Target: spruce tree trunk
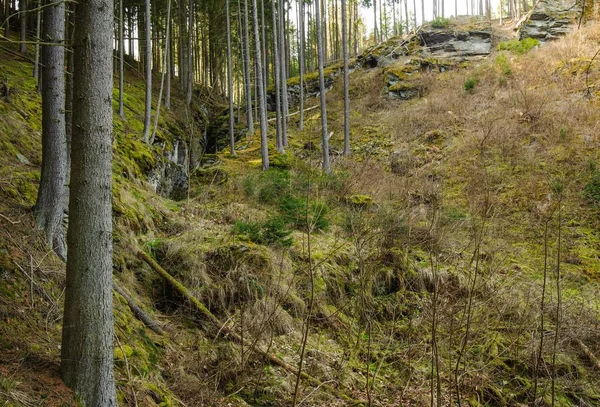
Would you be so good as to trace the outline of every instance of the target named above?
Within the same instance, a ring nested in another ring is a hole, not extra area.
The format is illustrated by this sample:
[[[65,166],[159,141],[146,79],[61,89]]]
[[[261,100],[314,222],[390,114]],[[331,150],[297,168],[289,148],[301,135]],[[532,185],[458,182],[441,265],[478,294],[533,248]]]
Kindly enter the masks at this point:
[[[194,74],[194,54],[193,56],[194,49],[193,45],[194,23],[194,18],[195,12],[193,2],[189,2],[188,19],[189,24],[188,28],[187,59],[186,57],[187,65],[187,78],[186,103],[190,107],[193,94]]]
[[[300,88],[299,101],[299,129],[303,131],[304,121],[304,88],[305,52],[305,38],[304,15],[304,0],[299,0],[299,33],[300,37],[299,54],[299,84]]]
[[[286,44],[284,29],[285,25],[284,12],[284,0],[279,0],[279,24],[278,28],[279,32],[279,39],[280,51],[279,56],[281,88],[281,114],[282,112],[281,128],[282,138],[284,147],[288,147],[287,127],[288,105],[287,82]]]
[[[74,53],[73,50],[74,37],[75,33],[74,14],[76,8],[75,3],[66,3],[69,10],[69,16],[66,33],[67,33],[68,49],[69,51],[66,56],[67,70],[65,84],[66,88],[65,103],[65,118],[67,153],[66,178],[66,185],[69,185],[70,181],[71,158],[72,124],[73,94]],[[68,209],[68,188],[66,194],[65,209]]]
[[[229,101],[229,121],[230,143],[230,152],[232,156],[236,156],[235,147],[235,136],[233,97],[233,74],[231,42],[231,26],[230,21],[229,0],[225,0],[226,6],[226,19],[227,41],[227,83],[228,89],[227,93]]]
[[[44,12],[44,23],[42,37],[44,42],[58,45],[43,45],[42,50],[42,80],[43,84],[42,97],[42,167],[40,185],[34,212],[37,226],[45,232],[46,241],[61,258],[66,259],[66,250],[62,222],[66,199],[67,148],[65,120],[65,88],[64,65],[64,49],[62,45],[65,37],[65,27],[64,23],[65,7],[63,2],[57,3],[48,0],[45,5]]]
[[[119,116],[123,119],[125,119],[124,108],[124,42],[124,37],[123,4],[123,0],[120,0],[119,5],[119,15],[118,30],[119,38],[118,36],[119,70]]]
[[[327,112],[326,101],[323,66],[324,62],[323,53],[323,43],[321,26],[320,21],[320,7],[316,7],[317,42],[318,66],[321,112],[322,138],[323,161],[322,165],[325,173],[329,174],[331,172],[329,156],[329,145],[327,125]]]
[[[347,29],[346,0],[341,0],[342,26],[342,52],[344,76],[344,155],[350,155],[351,150],[350,147],[350,125],[349,118],[350,120],[349,91],[349,78],[348,55],[347,38],[346,33]]]
[[[269,167],[269,162],[267,138],[267,122],[266,107],[265,90],[263,86],[262,74],[261,47],[261,42],[259,34],[257,4],[256,0],[252,0],[253,23],[253,27],[255,43],[255,68],[257,85],[256,87],[258,100],[260,109],[259,113],[260,117],[261,141],[262,170],[267,170]]]
[[[33,76],[35,79],[39,79],[40,75],[39,76],[40,68],[40,46],[39,41],[40,43],[41,27],[41,15],[42,11],[40,9],[42,4],[42,0],[38,0],[37,4],[38,8],[36,12],[36,32],[35,37],[36,43],[35,48],[34,67]],[[3,19],[0,15],[0,21],[3,21]]]
[[[3,20],[4,28],[4,38],[8,38],[10,34],[10,23],[9,19],[10,15],[10,0],[5,0],[4,3],[4,13],[5,19]]]
[[[273,45],[274,65],[275,96],[276,120],[276,147],[279,152],[283,154],[284,149],[281,125],[281,89],[280,68],[281,68],[279,56],[279,34],[275,1],[271,1],[272,7]]]
[[[145,54],[144,58],[145,64],[145,80],[146,84],[145,89],[145,110],[144,117],[143,140],[147,143],[149,142],[151,122],[152,94],[152,56],[151,35],[150,0],[145,0]]]
[[[20,53],[26,56],[27,52],[26,42],[27,28],[27,0],[19,0],[20,14],[19,12],[20,24]]]
[[[244,0],[243,27],[243,47],[244,53],[243,57],[244,61],[245,83],[245,96],[246,102],[247,124],[249,134],[254,134],[254,125],[252,108],[251,87],[250,51],[249,27],[248,4],[248,0]]]
[[[167,19],[165,33],[165,38],[164,45],[165,49],[163,55],[163,63],[161,71],[161,84],[158,97],[154,123],[153,128],[150,144],[153,144],[156,136],[160,116],[160,112],[163,90],[164,90],[165,76],[167,72],[168,60],[168,51],[167,53],[169,38],[170,40],[170,27],[171,5],[171,0],[167,0]]]
[[[75,60],[74,87],[73,134],[72,174],[70,186],[68,243],[69,251],[67,267],[61,355],[61,375],[66,385],[73,389],[86,407],[117,407],[113,368],[113,342],[114,334],[112,304],[112,221],[111,217],[112,135],[112,121],[113,7],[113,0],[79,0],[74,18],[78,32],[74,46]]]

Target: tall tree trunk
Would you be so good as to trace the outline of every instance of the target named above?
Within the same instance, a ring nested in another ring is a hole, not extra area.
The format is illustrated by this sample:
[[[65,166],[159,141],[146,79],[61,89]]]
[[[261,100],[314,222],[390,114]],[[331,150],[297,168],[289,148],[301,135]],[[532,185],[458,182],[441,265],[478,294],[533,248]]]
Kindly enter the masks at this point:
[[[27,52],[26,39],[27,33],[27,0],[19,0],[19,4],[20,10],[19,14],[20,22],[20,53],[26,56]]]
[[[281,95],[281,104],[282,102],[281,110],[282,114],[281,127],[283,143],[284,148],[288,146],[287,127],[288,105],[287,82],[286,46],[284,29],[285,25],[284,12],[284,0],[279,0],[279,24],[278,28],[279,32],[280,54],[279,53],[280,63]]]
[[[323,169],[328,175],[331,171],[329,156],[329,137],[327,127],[327,110],[326,101],[323,64],[324,64],[323,49],[323,42],[322,31],[320,21],[320,7],[316,7],[317,42],[318,70],[320,95],[321,113],[322,137],[323,164]]]
[[[188,24],[187,51],[187,55],[186,59],[187,63],[187,78],[186,82],[187,86],[186,93],[186,105],[190,107],[193,94],[193,86],[195,78],[194,75],[194,49],[193,45],[195,31],[194,29],[195,13],[194,2],[190,1],[188,4]]]
[[[421,0],[421,24],[424,24],[425,22],[425,0]],[[407,14],[405,17],[405,19],[408,21],[409,18]],[[416,14],[416,9],[415,12]],[[403,0],[399,0],[401,1]]]
[[[416,33],[416,31],[418,26],[417,22],[416,9],[417,11],[416,4],[416,0],[413,0],[413,17],[414,29]]]
[[[119,11],[118,34],[119,32],[118,44],[119,62],[118,60],[119,68],[119,116],[123,119],[125,119],[124,108],[124,47],[124,32],[123,9],[123,0],[120,0],[119,5]]]
[[[67,158],[65,116],[65,88],[64,65],[64,51],[63,44],[65,36],[65,7],[63,2],[55,3],[48,1],[44,9],[44,23],[42,37],[45,43],[58,45],[44,45],[42,49],[42,79],[43,83],[42,98],[42,167],[40,185],[34,212],[37,226],[45,232],[46,241],[61,258],[66,259],[66,250],[62,222],[65,206]]]
[[[321,9],[322,14],[322,27],[321,25],[322,33],[323,58],[323,65],[329,60],[329,50],[327,38],[328,38],[327,19],[328,8],[327,5],[327,0],[317,0]]]
[[[408,12],[408,4],[407,6],[408,0],[404,0],[405,16],[406,23],[406,27],[407,35],[410,31],[410,25],[409,27],[410,22],[410,18]]]
[[[145,0],[145,53],[144,57],[145,65],[145,112],[144,117],[143,140],[147,143],[149,142],[151,122],[152,92],[152,57],[151,34],[151,27],[150,0]]]
[[[74,56],[73,47],[75,36],[74,14],[76,8],[75,3],[67,3],[67,8],[69,11],[69,17],[67,21],[67,31],[68,50],[66,58],[67,67],[66,72],[65,89],[65,123],[67,157],[66,172],[66,185],[69,185],[70,181],[71,158],[72,126],[73,98],[73,85],[74,63],[75,63]],[[66,193],[65,209],[68,209],[68,189]]]
[[[275,0],[271,1],[272,7],[273,46],[274,64],[275,98],[276,118],[276,144],[277,150],[281,153],[285,152],[284,151],[283,139],[281,125],[281,73],[280,75],[281,67],[279,53],[279,31],[278,16],[276,12]]]
[[[350,125],[349,88],[349,74],[348,61],[347,38],[346,33],[347,29],[346,0],[341,0],[342,28],[342,52],[344,76],[344,155],[350,155],[351,150],[350,145]]]
[[[267,122],[265,90],[263,86],[262,74],[261,47],[261,42],[259,34],[258,19],[257,0],[252,0],[253,23],[253,27],[255,43],[255,49],[256,79],[257,84],[256,88],[258,96],[258,100],[260,105],[260,118],[261,140],[262,169],[266,171],[269,167],[268,145],[267,136]]]
[[[35,79],[39,79],[40,63],[40,46],[39,41],[40,43],[41,25],[41,15],[42,13],[41,8],[42,4],[42,0],[38,0],[37,4],[39,9],[36,12],[36,29],[35,40],[36,42],[35,47],[35,51],[33,76]],[[4,20],[0,17],[0,22]]]
[[[70,183],[68,250],[61,356],[61,375],[66,385],[73,389],[83,403],[89,407],[117,407],[113,368],[113,343],[114,337],[112,295],[112,221],[111,217],[112,165],[112,122],[113,4],[112,0],[80,0],[77,4],[75,19],[78,34],[74,45],[75,59],[74,96],[73,127],[72,172]]]
[[[305,54],[305,38],[304,15],[304,0],[299,0],[299,35],[300,40],[299,51],[299,84],[300,88],[299,99],[299,128],[302,132],[304,125],[304,80],[305,60],[304,62]]]
[[[374,39],[376,45],[378,42],[377,20],[377,1],[375,0],[373,0],[373,5],[374,25]]]
[[[168,54],[167,50],[170,37],[170,28],[171,6],[171,0],[167,0],[167,16],[165,32],[164,50],[163,55],[163,63],[161,71],[161,84],[158,97],[154,123],[150,144],[152,145],[155,139],[159,120],[162,97],[167,70],[168,60]]]
[[[230,152],[232,156],[236,156],[235,147],[235,137],[233,97],[233,74],[231,42],[231,30],[229,6],[229,0],[225,0],[226,6],[226,24],[227,46],[227,83],[228,89],[227,93],[229,101],[229,130]]]
[[[249,26],[248,4],[248,0],[244,0],[243,27],[243,37],[244,45],[243,43],[244,55],[244,68],[246,80],[245,83],[245,92],[246,106],[248,133],[254,134],[254,125],[252,108],[251,87],[250,51]]]
[[[263,68],[263,76],[265,88],[268,88],[269,84],[269,61],[267,49],[268,49],[267,45],[268,43],[266,33],[266,29],[267,23],[265,19],[264,2],[265,1],[261,1],[261,21],[263,44],[262,48],[264,65]]]
[[[172,36],[173,38],[172,31],[173,31],[170,18],[167,18],[167,33],[165,48],[166,57],[167,62],[166,73],[166,84],[164,106],[165,104],[165,110],[169,111],[171,107],[171,81],[173,73],[173,67]]]
[[[4,3],[4,13],[5,19],[3,20],[4,28],[4,38],[8,38],[10,34],[10,0],[5,0]]]

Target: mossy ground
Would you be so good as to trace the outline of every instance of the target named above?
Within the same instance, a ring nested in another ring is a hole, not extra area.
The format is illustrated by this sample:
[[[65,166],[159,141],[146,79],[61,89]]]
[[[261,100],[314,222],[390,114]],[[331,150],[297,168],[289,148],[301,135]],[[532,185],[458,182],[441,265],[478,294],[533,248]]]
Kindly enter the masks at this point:
[[[549,406],[556,302],[555,276],[560,249],[563,298],[555,365],[557,405],[598,404],[598,373],[574,343],[577,338],[600,355],[597,337],[600,246],[596,207],[582,193],[594,178],[594,164],[600,160],[596,131],[597,99],[585,97],[585,74],[576,62],[593,55],[599,27],[589,27],[581,37],[572,36],[531,53],[489,58],[477,65],[444,72],[419,72],[419,79],[428,91],[415,100],[400,102],[381,97],[385,72],[378,69],[354,72],[351,78],[352,156],[343,158],[341,76],[327,95],[334,173],[327,177],[320,172],[320,111],[308,111],[303,132],[297,129],[297,116],[290,117],[290,145],[286,155],[273,155],[274,169],[261,173],[258,133],[239,140],[236,158],[222,151],[210,159],[216,164],[193,173],[188,199],[176,202],[159,197],[148,188],[144,176],[161,156],[159,149],[140,142],[143,87],[132,71],[128,77],[126,123],[115,117],[114,209],[115,213],[115,278],[146,312],[165,325],[168,334],[159,337],[134,318],[122,297],[115,295],[115,361],[121,405],[287,405],[293,391],[294,375],[267,364],[248,349],[260,344],[293,366],[297,361],[312,286],[314,298],[305,370],[320,380],[333,383],[353,398],[367,399],[370,393],[375,405],[428,405],[432,372],[440,371],[443,405],[456,398],[456,383],[465,406],[532,404],[535,360],[540,332],[540,303],[546,251],[547,286],[543,349],[537,397]],[[49,253],[40,234],[33,228],[29,208],[34,204],[40,163],[39,97],[27,73],[31,66],[1,54],[0,77],[7,76],[20,93],[19,107],[30,116],[26,121],[11,104],[0,102],[0,214],[0,293],[2,348],[1,369],[21,384],[12,387],[35,401],[44,397],[16,362],[24,359],[57,381],[63,265]],[[199,316],[178,295],[134,255],[139,246],[151,254],[229,327],[244,335],[245,346],[235,345]],[[274,218],[287,219],[292,245],[258,244],[235,232],[236,222],[263,224]],[[168,146],[173,132],[186,132],[184,121],[171,112],[162,118],[160,139]],[[344,405],[329,394],[303,385],[301,398],[311,405]],[[433,294],[436,298],[438,369],[432,369]],[[468,339],[463,346],[468,302],[473,304]],[[399,156],[406,171],[392,173],[391,158]],[[466,76],[479,78],[471,92],[463,90]],[[47,394],[46,399],[68,400],[68,393]],[[594,69],[587,81],[594,86],[600,78]],[[1,382],[0,400],[11,385]],[[290,218],[290,206],[304,215]],[[304,106],[319,104],[311,98]],[[18,153],[30,163],[19,162]]]

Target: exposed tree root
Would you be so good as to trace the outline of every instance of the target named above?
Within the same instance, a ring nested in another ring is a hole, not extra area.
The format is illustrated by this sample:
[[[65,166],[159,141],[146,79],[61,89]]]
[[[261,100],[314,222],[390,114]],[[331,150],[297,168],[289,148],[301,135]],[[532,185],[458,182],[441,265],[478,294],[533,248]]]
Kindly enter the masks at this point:
[[[162,277],[186,299],[205,317],[211,321],[217,328],[231,337],[236,343],[242,343],[242,339],[240,335],[224,324],[213,314],[207,309],[205,305],[192,295],[187,288],[160,266],[156,261],[143,251],[138,250],[137,255],[140,259],[147,263],[150,267]],[[331,386],[311,376],[305,372],[301,372],[301,377],[313,385],[324,389],[329,393],[354,405],[364,405],[367,403],[361,400],[356,400],[350,397]],[[276,356],[256,346],[251,349],[255,352],[260,355],[273,364],[281,367],[294,375],[298,375],[298,369],[292,366]]]

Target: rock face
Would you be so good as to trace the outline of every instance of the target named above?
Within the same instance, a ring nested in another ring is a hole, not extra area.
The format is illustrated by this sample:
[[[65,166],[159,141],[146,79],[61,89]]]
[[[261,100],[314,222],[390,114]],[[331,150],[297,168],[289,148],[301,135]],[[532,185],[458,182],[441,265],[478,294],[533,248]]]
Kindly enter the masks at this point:
[[[449,20],[447,25],[443,27],[434,27],[428,24],[420,28],[417,32],[403,38],[395,37],[383,43],[368,49],[361,55],[357,57],[357,61],[363,68],[373,68],[379,66],[387,66],[403,56],[419,56],[423,58],[433,57],[461,61],[473,59],[485,56],[491,53],[493,47],[492,42],[492,30],[489,22],[479,17],[467,16],[460,16],[455,19]]]
[[[525,17],[519,29],[519,39],[532,38],[542,41],[547,41],[556,39],[572,31],[582,11],[581,3],[576,0],[540,0],[530,12]]]
[[[418,34],[419,38],[419,43],[422,48],[422,54],[427,55],[444,58],[457,59],[466,59],[474,57],[485,56],[490,54],[492,50],[492,31],[489,26],[487,29],[462,31],[456,31],[451,28],[445,29],[430,29],[424,30]]]

